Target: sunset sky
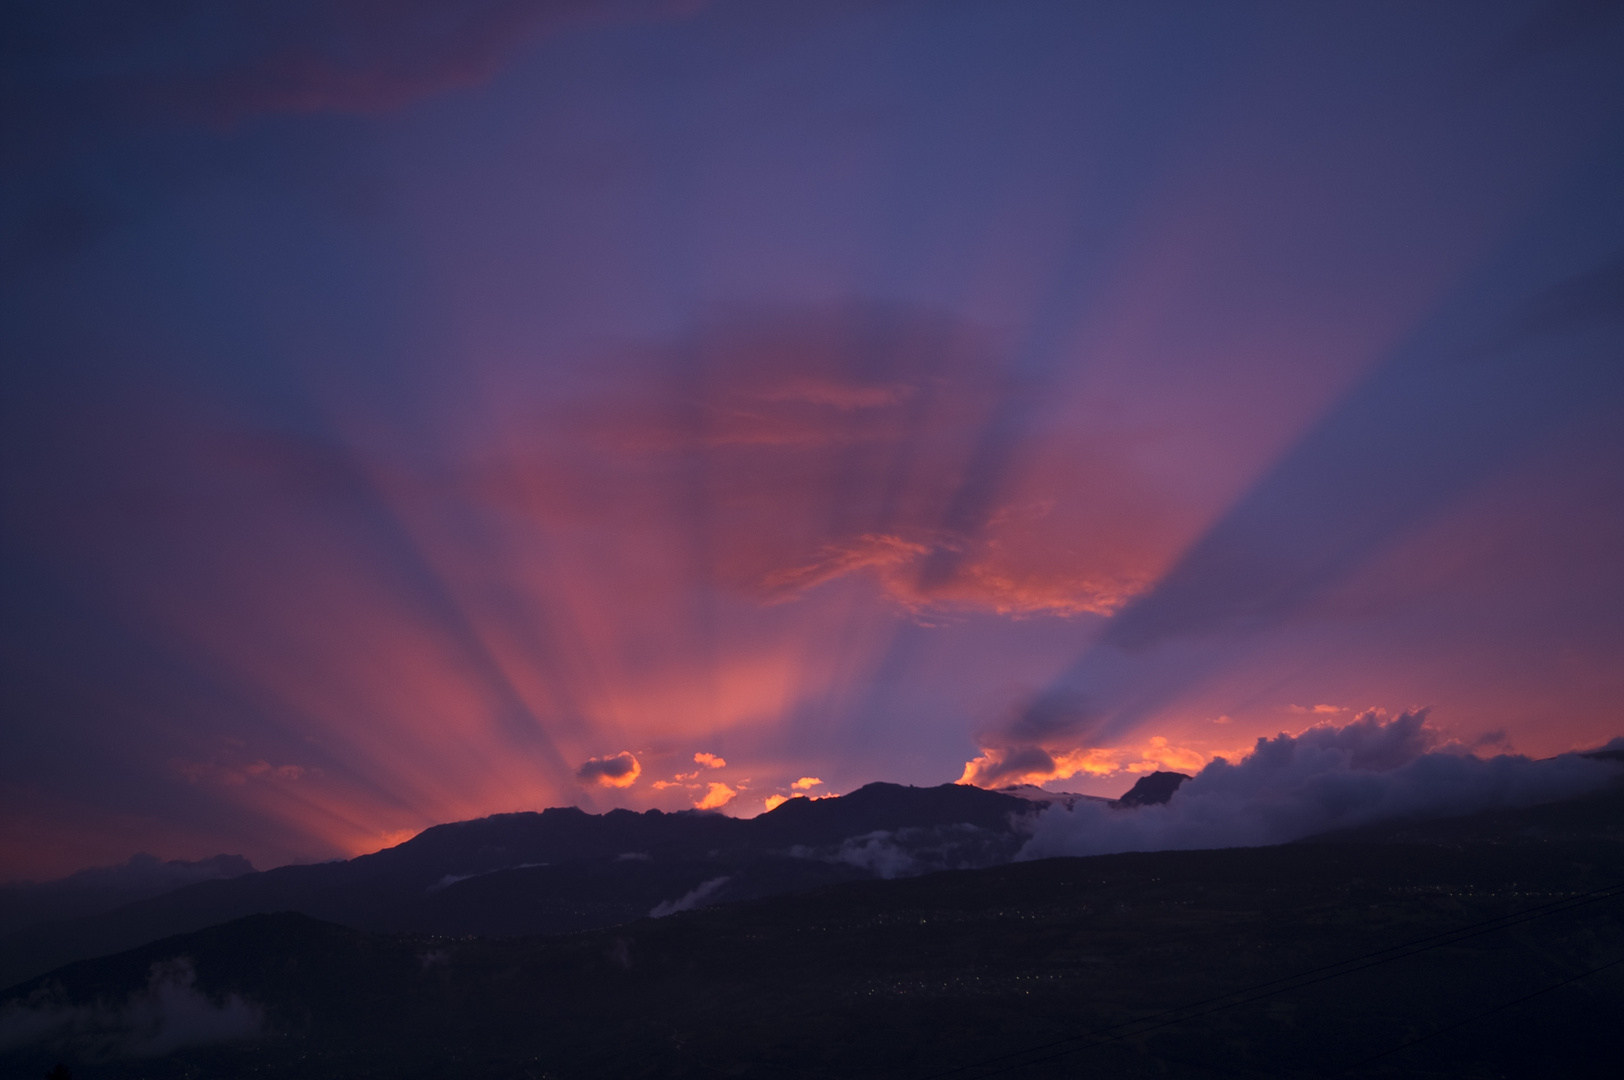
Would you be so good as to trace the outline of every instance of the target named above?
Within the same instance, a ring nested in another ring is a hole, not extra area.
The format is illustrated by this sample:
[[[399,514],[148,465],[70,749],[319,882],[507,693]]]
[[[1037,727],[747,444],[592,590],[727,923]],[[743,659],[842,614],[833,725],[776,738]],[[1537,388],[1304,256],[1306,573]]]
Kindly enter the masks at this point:
[[[149,4],[67,0],[0,15],[2,401],[0,405],[0,880],[52,876],[148,850],[166,859],[242,852],[261,867],[375,851],[439,822],[556,805],[760,812],[778,796],[846,792],[871,781],[1017,783],[1115,796],[1158,766],[1189,771],[1276,733],[1425,707],[1438,744],[1543,757],[1624,733],[1624,5],[1603,2],[1183,3],[1052,0],[450,0]]]

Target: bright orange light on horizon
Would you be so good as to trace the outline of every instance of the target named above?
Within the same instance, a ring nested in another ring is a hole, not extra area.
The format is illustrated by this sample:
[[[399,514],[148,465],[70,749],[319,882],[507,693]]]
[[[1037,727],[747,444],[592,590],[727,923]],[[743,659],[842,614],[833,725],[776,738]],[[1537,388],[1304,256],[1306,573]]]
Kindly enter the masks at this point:
[[[979,756],[966,763],[957,783],[993,788],[1027,784],[1037,785],[1056,780],[1065,780],[1080,775],[1103,778],[1124,774],[1134,775],[1163,770],[1191,773],[1198,771],[1216,757],[1238,755],[1245,750],[1213,753],[1172,745],[1166,737],[1154,736],[1140,744],[1117,747],[1083,747],[1055,750],[1033,747],[1021,749],[988,748]]]

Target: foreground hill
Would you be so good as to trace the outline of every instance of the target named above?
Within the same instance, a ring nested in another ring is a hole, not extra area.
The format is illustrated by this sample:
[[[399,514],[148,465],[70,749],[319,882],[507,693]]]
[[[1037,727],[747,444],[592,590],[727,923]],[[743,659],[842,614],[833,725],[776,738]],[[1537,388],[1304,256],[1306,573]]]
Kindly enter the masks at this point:
[[[370,934],[292,914],[260,915],[67,968],[14,990],[0,1012],[0,1031],[32,1025],[34,1045],[0,1061],[4,1075],[39,1076],[58,1058],[71,1059],[80,1080],[178,1077],[743,1077],[1228,1076],[1615,1076],[1620,1064],[1617,1018],[1624,1003],[1624,791],[1583,800],[1275,847],[1057,859],[887,881],[860,881],[562,936],[496,939]]]

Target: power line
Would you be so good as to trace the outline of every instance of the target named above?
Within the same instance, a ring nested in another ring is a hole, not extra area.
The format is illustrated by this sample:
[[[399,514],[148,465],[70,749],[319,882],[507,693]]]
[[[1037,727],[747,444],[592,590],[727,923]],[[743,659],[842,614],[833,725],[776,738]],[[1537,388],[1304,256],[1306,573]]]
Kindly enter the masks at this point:
[[[1493,1007],[1389,1049],[1360,1060],[1346,1067],[1343,1075],[1380,1059],[1405,1050],[1436,1037],[1469,1025],[1496,1013],[1509,1009],[1598,973],[1624,964],[1624,957],[1568,978],[1513,1000]]]
[[[1211,1014],[1354,973],[1544,917],[1624,895],[1624,882],[1421,938],[1323,966],[1112,1025],[931,1074],[923,1080],[937,1080],[999,1064],[1003,1067],[978,1073],[987,1078],[1036,1065]],[[1091,1038],[1090,1045],[1070,1047],[1044,1057],[1018,1061],[1013,1060]]]

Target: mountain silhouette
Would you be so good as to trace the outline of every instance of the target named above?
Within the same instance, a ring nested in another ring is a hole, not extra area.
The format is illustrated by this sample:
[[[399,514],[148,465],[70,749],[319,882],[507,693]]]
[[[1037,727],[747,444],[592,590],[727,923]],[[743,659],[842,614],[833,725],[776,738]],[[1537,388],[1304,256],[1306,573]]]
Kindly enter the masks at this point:
[[[1128,808],[1167,803],[1181,784],[1192,778],[1187,774],[1165,771],[1156,771],[1140,778],[1129,791],[1115,801],[1115,805]]]
[[[0,886],[0,940],[36,924],[102,913],[136,901],[163,894],[199,881],[227,879],[253,872],[253,865],[240,855],[220,855],[197,861],[174,860],[166,862],[143,852],[116,866],[91,868],[54,881]]]
[[[194,884],[106,912],[35,926],[0,940],[0,987],[81,958],[100,955],[253,914],[290,911],[371,931],[510,935],[571,932],[625,922],[678,902],[706,883],[716,883],[703,898],[708,903],[737,901],[847,881],[992,865],[1010,860],[1025,838],[1018,824],[1045,804],[964,785],[924,787],[875,782],[842,797],[793,798],[759,817],[743,819],[706,811],[615,810],[599,815],[571,807],[505,814],[433,827],[397,846],[342,862],[286,867]]]

